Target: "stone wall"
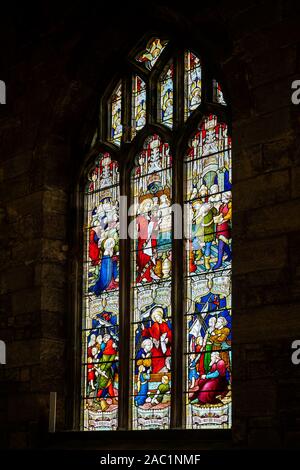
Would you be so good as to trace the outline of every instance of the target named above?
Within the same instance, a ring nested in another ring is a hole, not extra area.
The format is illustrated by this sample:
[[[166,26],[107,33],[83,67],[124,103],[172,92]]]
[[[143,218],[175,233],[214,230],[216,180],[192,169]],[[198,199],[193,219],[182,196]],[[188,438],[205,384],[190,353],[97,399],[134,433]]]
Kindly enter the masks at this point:
[[[80,164],[88,149],[97,121],[99,98],[116,72],[121,71],[124,59],[144,33],[150,30],[164,31],[170,35],[188,35],[195,44],[202,44],[215,63],[219,65],[232,106],[233,123],[234,221],[234,354],[234,415],[233,442],[239,446],[293,446],[300,441],[300,368],[291,363],[291,341],[300,338],[300,299],[300,184],[300,108],[291,104],[291,81],[300,78],[300,58],[299,1],[220,1],[211,7],[186,1],[179,7],[168,6],[167,2],[148,2],[148,6],[135,8],[128,5],[116,8],[108,4],[76,2],[71,7],[60,5],[59,13],[48,1],[37,7],[34,16],[24,6],[10,12],[1,31],[0,78],[7,84],[7,104],[0,107],[1,202],[0,207],[1,231],[0,338],[7,343],[7,366],[0,366],[0,427],[1,445],[15,448],[36,446],[40,432],[47,429],[50,390],[58,392],[58,429],[66,429],[66,412],[71,400],[67,386],[72,342],[69,336],[71,310],[68,291],[73,281],[72,259],[74,248],[72,243],[75,217],[71,196]]]

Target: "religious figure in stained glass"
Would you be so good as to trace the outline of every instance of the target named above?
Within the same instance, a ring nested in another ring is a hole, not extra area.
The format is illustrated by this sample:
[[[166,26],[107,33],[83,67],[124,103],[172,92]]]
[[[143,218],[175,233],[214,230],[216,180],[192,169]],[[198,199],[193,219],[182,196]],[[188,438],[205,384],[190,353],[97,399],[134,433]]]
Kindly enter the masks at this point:
[[[185,119],[187,119],[194,110],[200,105],[201,101],[201,94],[202,90],[201,86],[201,66],[200,59],[196,55],[189,51],[185,53]]]
[[[99,155],[94,167],[89,174],[86,195],[86,224],[85,228],[86,248],[86,260],[84,264],[83,308],[84,312],[82,329],[83,343],[82,355],[83,359],[83,379],[82,384],[84,404],[83,427],[89,429],[113,430],[117,428],[118,406],[118,353],[119,331],[119,212],[118,204],[119,192],[119,182],[118,165],[113,161],[108,152]]]
[[[146,83],[137,75],[133,76],[132,95],[132,137],[134,137],[137,131],[141,129],[145,126],[146,122]]]
[[[117,145],[120,146],[123,129],[122,124],[122,87],[121,82],[115,90],[111,98],[111,141]]]
[[[232,211],[231,192],[231,143],[226,124],[218,122],[216,116],[210,115],[204,119],[193,137],[185,159],[186,175],[186,255],[187,282],[186,289],[187,303],[186,307],[187,335],[187,427],[195,428],[208,427],[230,427],[231,421],[231,260],[231,215]]]
[[[231,141],[226,120],[219,117],[226,115],[225,101],[219,82],[210,79],[200,58],[193,52],[174,53],[171,58],[162,52],[172,47],[169,41],[152,38],[130,64],[131,75],[120,80],[111,97],[105,104],[107,123],[101,127],[101,148],[110,149],[101,151],[87,175],[84,193],[84,230],[82,342],[81,425],[83,430],[115,430],[123,424],[123,413],[119,413],[119,403],[126,402],[129,395],[130,409],[128,427],[136,430],[151,429],[167,429],[174,426],[174,409],[184,404],[185,411],[181,426],[190,429],[215,428],[230,428],[232,419],[231,388],[232,298],[231,293],[232,233],[232,180]],[[122,188],[131,199],[129,234],[130,239],[120,244],[120,189],[119,171],[123,175]],[[184,269],[178,269],[179,250],[173,251],[173,239],[177,237],[173,220],[173,198],[179,199],[184,214],[183,225],[184,236],[178,244],[184,254]],[[192,129],[186,150],[182,148],[182,131],[191,113],[190,126],[199,118],[197,125]],[[130,265],[120,267],[120,246],[130,250]],[[128,341],[129,357],[119,357],[119,341]],[[174,335],[177,315],[183,318],[185,327]],[[182,378],[172,373],[183,359],[185,365]],[[213,102],[207,103],[202,90],[213,90]],[[122,386],[119,390],[119,359],[123,369]],[[180,279],[183,291],[175,291],[174,285]],[[129,277],[120,275],[121,267],[131,272]],[[126,321],[130,324],[130,337],[123,328]],[[171,354],[175,347],[180,349],[179,358]],[[207,106],[210,111],[206,116],[201,113]],[[130,288],[130,302],[126,294]],[[176,70],[176,88],[173,82]],[[172,394],[181,387],[181,393]],[[176,132],[171,131],[176,123]]]
[[[133,266],[133,298],[132,302],[133,314],[132,330],[134,347],[133,375],[134,379],[133,390],[134,395],[133,406],[133,425],[135,429],[164,428],[169,427],[171,390],[171,355],[172,333],[171,306],[171,268],[172,264],[171,253],[172,244],[171,193],[171,158],[168,144],[164,143],[158,135],[153,135],[146,140],[142,150],[137,157],[137,163],[132,172],[133,202],[136,208],[135,231],[132,256]]]
[[[202,126],[192,139],[186,162],[187,200],[188,221],[187,226],[189,233],[189,255],[190,271],[196,273],[213,270],[228,266],[231,260],[231,215],[232,211],[231,194],[231,141],[227,134],[227,125],[217,123],[216,117],[211,115],[204,122]],[[212,259],[216,262],[211,265]]]
[[[174,68],[173,64],[169,65],[162,75],[160,81],[160,119],[162,123],[171,128],[172,128],[173,124],[173,82]]]

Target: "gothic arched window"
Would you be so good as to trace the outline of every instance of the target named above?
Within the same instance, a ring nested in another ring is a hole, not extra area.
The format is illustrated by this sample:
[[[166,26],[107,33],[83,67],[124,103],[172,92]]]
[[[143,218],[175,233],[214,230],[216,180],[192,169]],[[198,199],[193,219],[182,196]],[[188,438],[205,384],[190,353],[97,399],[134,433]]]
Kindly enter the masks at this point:
[[[112,85],[101,105],[100,124],[85,174],[84,203],[84,235],[81,378],[81,429],[86,430],[200,428],[231,428],[231,138],[228,131],[228,109],[218,77],[202,55],[166,39],[153,37],[128,59],[127,70]]]

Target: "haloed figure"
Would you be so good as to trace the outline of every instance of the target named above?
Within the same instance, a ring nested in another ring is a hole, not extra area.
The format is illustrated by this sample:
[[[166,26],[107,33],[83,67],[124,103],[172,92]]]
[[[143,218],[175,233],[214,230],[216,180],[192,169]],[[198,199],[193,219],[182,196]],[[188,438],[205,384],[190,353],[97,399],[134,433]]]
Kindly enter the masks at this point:
[[[172,332],[169,326],[167,321],[163,318],[164,314],[162,307],[154,307],[151,314],[152,325],[146,328],[142,323],[142,336],[145,338],[151,338],[153,343],[153,347],[151,351],[152,365],[152,370],[154,374],[160,372],[166,365],[166,358],[171,355],[171,350]]]

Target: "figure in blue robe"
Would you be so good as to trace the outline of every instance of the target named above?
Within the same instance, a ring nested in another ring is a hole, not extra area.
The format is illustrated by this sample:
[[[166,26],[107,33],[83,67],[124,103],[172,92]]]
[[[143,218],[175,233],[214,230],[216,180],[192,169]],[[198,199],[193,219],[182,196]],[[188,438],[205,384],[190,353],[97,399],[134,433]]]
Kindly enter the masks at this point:
[[[150,375],[149,370],[148,373],[142,365],[141,371],[139,374],[139,388],[138,393],[134,398],[136,406],[141,406],[145,403],[148,396],[149,385]]]
[[[199,374],[196,369],[197,361],[197,357],[191,361],[189,365],[189,372],[188,374],[189,380],[192,384],[193,382],[193,377],[196,381],[199,377]]]
[[[227,168],[224,173],[224,191],[231,191],[232,187],[232,185],[230,181],[229,172]]]
[[[93,286],[89,287],[89,292],[93,292],[97,297],[104,291],[108,288],[112,281],[115,281],[118,277],[118,268],[117,259],[113,256],[113,252],[115,245],[115,240],[112,238],[108,238],[104,243],[104,253],[101,261],[101,265],[100,269],[99,276],[96,282]]]

